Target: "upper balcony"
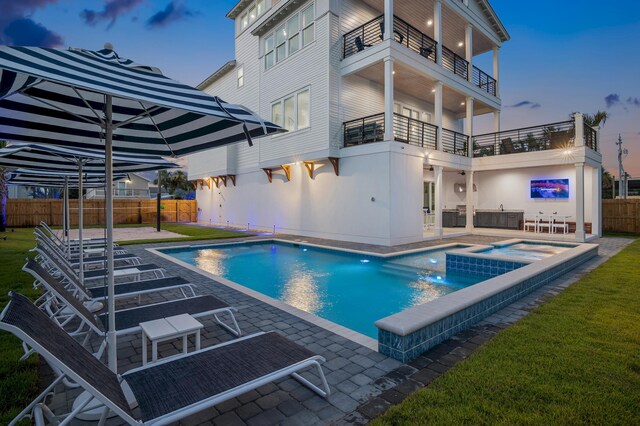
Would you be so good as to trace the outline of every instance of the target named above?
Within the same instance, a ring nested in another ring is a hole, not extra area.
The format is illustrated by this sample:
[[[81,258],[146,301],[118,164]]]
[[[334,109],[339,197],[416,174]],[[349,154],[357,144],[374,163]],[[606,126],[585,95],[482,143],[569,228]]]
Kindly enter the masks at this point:
[[[497,80],[474,65],[470,66],[469,62],[453,49],[448,47],[444,43],[441,47],[441,58],[437,57],[437,43],[434,38],[409,23],[398,16],[394,15],[393,32],[393,40],[426,59],[435,63],[441,63],[443,68],[465,80],[469,80],[474,85],[492,96],[497,96]],[[354,55],[382,42],[384,37],[384,13],[359,26],[345,33],[343,37],[343,58]],[[474,42],[478,47],[487,50],[487,43]],[[458,52],[463,46],[463,42],[457,42]],[[451,30],[451,35],[461,32]]]
[[[576,144],[576,126],[580,125],[573,118],[572,120],[498,132],[472,136],[473,148],[473,157],[480,157],[551,150],[556,149],[567,149],[579,145],[583,145],[593,150],[598,151],[596,130],[583,123],[582,140],[580,144]]]

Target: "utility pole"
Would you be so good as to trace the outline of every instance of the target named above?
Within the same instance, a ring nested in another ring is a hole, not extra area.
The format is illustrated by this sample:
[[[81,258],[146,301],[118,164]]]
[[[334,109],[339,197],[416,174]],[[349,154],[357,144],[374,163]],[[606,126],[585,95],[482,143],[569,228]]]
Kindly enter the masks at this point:
[[[626,182],[626,173],[623,166],[623,154],[625,155],[629,152],[625,149],[623,150],[622,146],[623,142],[620,133],[619,135],[618,142],[615,143],[618,147],[618,155],[619,177],[619,185],[618,192],[621,199],[627,199]]]

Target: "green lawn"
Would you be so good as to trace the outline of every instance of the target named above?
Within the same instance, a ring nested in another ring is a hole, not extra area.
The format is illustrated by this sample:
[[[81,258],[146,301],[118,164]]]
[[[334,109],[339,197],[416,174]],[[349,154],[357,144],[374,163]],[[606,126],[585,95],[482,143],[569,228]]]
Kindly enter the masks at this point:
[[[436,380],[429,386],[413,394],[402,403],[392,408],[373,424],[380,425],[429,424],[539,424],[543,425],[564,424],[640,424],[640,240],[636,240],[620,253],[560,294],[511,327],[504,330],[470,357]]]
[[[36,396],[38,389],[38,382],[37,369],[38,361],[37,356],[32,356],[26,361],[18,362],[23,353],[19,340],[8,333],[0,332],[0,424],[7,424],[16,415]],[[0,233],[0,311],[8,301],[7,293],[11,290],[20,292],[33,298],[37,298],[37,292],[33,290],[31,276],[20,270],[35,244],[32,228],[27,229],[15,229],[14,232]],[[211,228],[180,224],[162,224],[162,229],[186,235],[185,237],[176,239],[135,241],[125,242],[119,244],[138,244],[148,242],[179,241],[185,241],[240,237],[247,236],[248,233],[234,232]],[[1,240],[6,235],[8,240]],[[147,225],[131,225],[135,226],[149,226]],[[27,420],[23,424],[30,424]]]
[[[38,363],[37,356],[31,356],[27,361],[17,362],[23,352],[19,340],[8,333],[0,332],[0,424],[6,424],[25,407],[36,394],[38,389],[37,367]],[[0,239],[0,309],[4,308],[8,300],[8,292],[12,290],[17,291],[35,298],[37,294],[33,289],[31,276],[21,271],[29,250],[34,247],[33,229],[15,229],[15,232],[0,233],[0,237],[7,236],[7,240]]]

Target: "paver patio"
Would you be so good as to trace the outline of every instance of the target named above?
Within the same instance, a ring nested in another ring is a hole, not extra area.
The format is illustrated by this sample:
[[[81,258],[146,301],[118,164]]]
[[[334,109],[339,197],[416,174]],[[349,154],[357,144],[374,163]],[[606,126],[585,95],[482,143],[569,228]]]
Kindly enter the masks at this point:
[[[142,257],[144,261],[159,264],[172,275],[179,275],[197,285],[198,294],[212,294],[239,308],[237,319],[245,335],[261,331],[276,330],[292,340],[325,357],[327,361],[322,364],[333,394],[327,399],[321,398],[291,378],[263,386],[184,420],[181,424],[267,425],[276,424],[304,425],[315,424],[364,424],[377,416],[415,390],[428,384],[451,367],[468,356],[491,337],[558,293],[626,246],[631,240],[616,238],[604,238],[595,241],[600,247],[599,256],[457,335],[407,364],[403,364],[313,324],[210,279],[198,273],[149,253],[145,248],[178,245],[173,243],[139,245],[126,247],[129,251]],[[141,335],[121,337],[118,342],[119,370],[122,372],[141,365]],[[278,238],[303,240],[313,243],[385,253],[413,248],[440,245],[443,241],[431,241],[403,246],[385,247],[279,235]],[[231,340],[232,336],[219,327],[211,320],[205,320],[202,341],[204,347]],[[59,389],[49,405],[54,410],[67,408],[79,391]],[[467,236],[444,241],[448,243],[460,242],[485,244],[505,239],[485,236]],[[176,355],[181,349],[181,342],[159,344],[160,356]],[[165,293],[144,297],[143,304],[178,298],[177,294]],[[118,419],[110,419],[108,424],[122,424]],[[311,380],[317,379],[313,373],[306,373]]]

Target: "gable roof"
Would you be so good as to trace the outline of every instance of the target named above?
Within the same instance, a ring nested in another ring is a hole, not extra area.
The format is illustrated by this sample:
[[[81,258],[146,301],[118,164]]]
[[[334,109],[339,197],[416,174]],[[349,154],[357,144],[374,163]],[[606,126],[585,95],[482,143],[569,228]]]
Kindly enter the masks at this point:
[[[236,60],[230,60],[208,77],[202,82],[195,87],[198,89],[203,90],[233,69],[235,68],[236,64]]]
[[[490,4],[488,0],[477,0],[480,7],[485,15],[489,21],[492,27],[496,32],[500,38],[502,42],[510,40],[510,36],[506,29],[498,17],[495,11]]]

